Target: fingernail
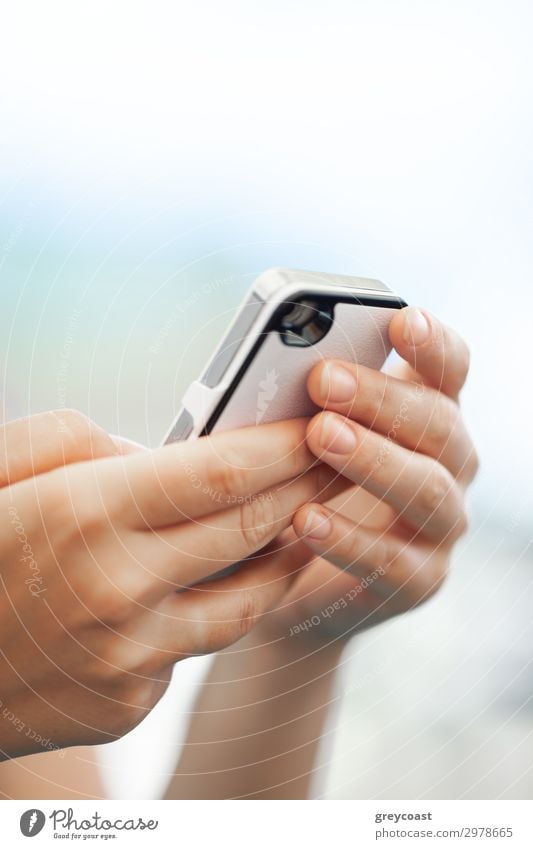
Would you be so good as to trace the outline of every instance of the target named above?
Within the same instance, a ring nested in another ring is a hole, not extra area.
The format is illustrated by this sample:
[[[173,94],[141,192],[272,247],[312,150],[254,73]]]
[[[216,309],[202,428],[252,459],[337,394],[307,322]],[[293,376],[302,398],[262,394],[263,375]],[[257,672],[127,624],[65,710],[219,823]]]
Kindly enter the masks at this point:
[[[331,533],[332,527],[330,519],[323,514],[311,508],[308,510],[303,530],[303,535],[312,538],[320,540],[325,539]]]
[[[339,365],[327,362],[323,368],[319,387],[321,396],[324,400],[333,403],[343,403],[353,400],[356,393],[357,387],[356,379],[349,370]]]
[[[405,311],[404,316],[403,341],[407,344],[415,346],[424,343],[427,339],[429,335],[429,324],[427,319],[419,309],[415,308],[410,308]]]
[[[357,443],[355,435],[352,428],[341,418],[334,414],[328,414],[324,416],[320,437],[320,443],[323,448],[331,452],[341,454],[348,454],[354,451]]]

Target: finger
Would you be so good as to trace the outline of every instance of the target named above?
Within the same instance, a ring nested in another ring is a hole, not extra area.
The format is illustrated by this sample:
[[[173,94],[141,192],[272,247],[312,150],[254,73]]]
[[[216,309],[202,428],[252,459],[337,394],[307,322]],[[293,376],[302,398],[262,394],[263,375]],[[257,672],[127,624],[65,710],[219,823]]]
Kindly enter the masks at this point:
[[[303,508],[295,514],[293,525],[296,534],[314,553],[364,582],[361,586],[388,600],[394,600],[398,608],[405,609],[414,606],[436,591],[445,578],[445,555],[426,545],[413,545],[387,531],[379,532],[356,525],[348,519],[324,506],[312,504]]]
[[[453,543],[466,528],[466,518],[461,490],[448,470],[433,459],[409,450],[378,434],[333,412],[324,412],[313,418],[308,426],[308,443],[311,450],[320,460],[330,465],[341,474],[393,508],[401,519],[434,541]]]
[[[305,439],[306,419],[296,419],[209,436],[192,442],[171,444],[155,450],[111,462],[100,472],[103,479],[107,475],[114,483],[121,474],[125,479],[126,503],[121,504],[122,513],[135,527],[159,527],[199,517],[231,505],[237,497],[248,497],[304,473],[316,460],[309,451]]]
[[[249,562],[229,577],[189,589],[183,593],[168,595],[158,610],[158,625],[166,657],[164,662],[174,661],[189,655],[203,654],[218,651],[234,643],[246,635],[263,615],[274,607],[290,588],[297,574],[289,557],[271,557],[261,561]]]
[[[477,461],[473,444],[467,432],[457,404],[447,396],[435,389],[403,380],[359,365],[341,361],[329,360],[316,365],[309,375],[308,386],[310,397],[317,405],[346,416],[413,450],[419,451],[437,459],[455,475],[469,482],[475,475]]]
[[[166,584],[162,589],[168,592],[168,584],[177,587],[188,586],[252,555],[264,548],[285,528],[290,527],[295,511],[310,500],[327,501],[347,485],[343,477],[327,466],[320,464],[301,476],[272,489],[249,498],[235,506],[204,517],[200,521],[185,523],[160,531],[155,541],[158,547],[153,559],[159,564],[166,564],[164,576]]]
[[[119,454],[124,455],[150,450],[146,446],[131,439],[114,434],[108,434],[115,445]]]
[[[15,483],[24,479],[47,472],[57,467],[81,461],[112,456],[122,453],[122,446],[104,430],[84,415],[76,410],[60,410],[47,412],[9,422],[0,429],[0,487]]]
[[[455,331],[441,323],[426,311],[413,307],[407,307],[396,314],[390,323],[389,334],[391,342],[398,353],[422,378],[425,383],[440,390],[452,398],[456,398],[465,382],[469,366],[469,351],[464,341]]]

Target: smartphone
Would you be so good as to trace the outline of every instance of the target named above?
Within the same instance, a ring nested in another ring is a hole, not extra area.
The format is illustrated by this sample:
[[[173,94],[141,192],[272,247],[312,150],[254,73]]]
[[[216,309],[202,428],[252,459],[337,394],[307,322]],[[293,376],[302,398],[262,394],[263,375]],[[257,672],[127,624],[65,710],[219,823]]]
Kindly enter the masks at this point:
[[[280,268],[265,271],[256,279],[226,333],[200,376],[186,390],[176,417],[164,440],[165,444],[241,427],[312,415],[317,411],[307,392],[306,379],[311,368],[319,361],[328,358],[336,358],[378,369],[382,367],[390,351],[388,326],[396,311],[407,304],[378,280]]]

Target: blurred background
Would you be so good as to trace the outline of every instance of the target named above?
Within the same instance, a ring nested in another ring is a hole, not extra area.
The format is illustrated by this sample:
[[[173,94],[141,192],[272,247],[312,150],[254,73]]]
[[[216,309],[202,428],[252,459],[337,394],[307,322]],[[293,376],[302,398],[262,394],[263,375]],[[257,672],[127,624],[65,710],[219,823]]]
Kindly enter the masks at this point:
[[[533,407],[530,370],[533,303],[533,8],[527,0],[366,0],[248,3],[239,0],[186,2],[23,3],[3,5],[0,62],[0,359],[4,419],[60,407],[77,407],[113,432],[156,446],[170,423],[184,387],[199,371],[253,277],[271,265],[380,277],[411,303],[423,304],[465,335],[472,349],[472,372],[462,403],[483,463],[472,497],[472,529],[458,550],[451,578],[442,593],[419,611],[366,634],[348,646],[339,686],[345,697],[327,736],[328,778],[316,794],[334,798],[531,798],[533,787],[533,569],[531,545],[533,512]],[[179,665],[169,694],[140,729],[99,752],[109,790],[115,797],[156,796],[166,782],[206,660]]]

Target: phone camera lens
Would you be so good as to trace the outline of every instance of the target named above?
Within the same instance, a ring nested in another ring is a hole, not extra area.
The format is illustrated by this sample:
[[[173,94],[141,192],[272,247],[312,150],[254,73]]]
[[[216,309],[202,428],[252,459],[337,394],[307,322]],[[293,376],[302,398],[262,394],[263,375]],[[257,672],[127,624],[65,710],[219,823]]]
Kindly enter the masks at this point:
[[[315,345],[327,334],[333,323],[334,317],[333,304],[327,300],[311,300],[305,299],[287,305],[288,311],[283,314],[280,320],[279,330],[283,343],[290,346],[305,347]]]

